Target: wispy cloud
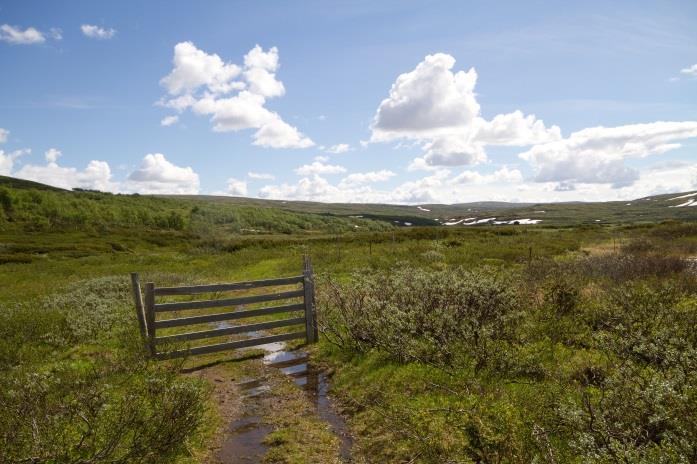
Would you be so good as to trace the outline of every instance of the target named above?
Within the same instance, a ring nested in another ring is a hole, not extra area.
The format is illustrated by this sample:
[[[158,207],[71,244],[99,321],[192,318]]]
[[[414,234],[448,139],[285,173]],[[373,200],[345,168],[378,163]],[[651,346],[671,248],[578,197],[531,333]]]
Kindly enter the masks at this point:
[[[274,180],[275,178],[274,174],[266,173],[252,172],[248,172],[247,175],[250,179],[259,180]]]
[[[95,25],[83,24],[81,26],[81,30],[84,35],[91,38],[103,40],[113,38],[116,34],[116,30],[112,28],[103,28]]]
[[[170,115],[172,116],[167,116],[162,119],[160,125],[166,127],[176,124],[179,120],[179,116],[175,115]]]
[[[24,45],[45,43],[46,39],[42,32],[33,27],[29,27],[23,30],[19,27],[6,24],[0,25],[0,40],[12,44],[17,44]]]
[[[344,143],[340,143],[332,146],[326,149],[327,154],[328,153],[335,154],[339,154],[347,152],[351,149],[350,145]]]
[[[681,69],[680,73],[691,77],[697,77],[697,64],[693,64],[693,65],[683,69]]]

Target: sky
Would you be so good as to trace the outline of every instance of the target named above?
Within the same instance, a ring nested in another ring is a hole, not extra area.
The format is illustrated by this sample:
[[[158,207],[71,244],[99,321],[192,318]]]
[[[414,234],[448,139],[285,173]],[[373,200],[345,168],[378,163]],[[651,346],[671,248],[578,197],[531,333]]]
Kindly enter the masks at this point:
[[[420,204],[498,200],[531,202],[622,200],[663,193],[697,190],[697,1],[560,2],[386,1],[291,2],[175,1],[0,1],[0,173],[68,188],[84,188],[123,193],[209,194],[312,201]]]

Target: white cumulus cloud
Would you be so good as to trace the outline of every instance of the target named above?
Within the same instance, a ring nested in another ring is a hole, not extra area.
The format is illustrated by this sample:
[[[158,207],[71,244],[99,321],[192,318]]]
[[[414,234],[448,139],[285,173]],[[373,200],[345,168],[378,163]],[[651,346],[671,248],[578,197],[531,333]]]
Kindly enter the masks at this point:
[[[163,118],[160,122],[161,126],[167,127],[176,124],[179,120],[179,116],[175,115],[171,115]]]
[[[400,75],[392,86],[388,97],[381,102],[371,125],[371,142],[384,142],[402,139],[413,140],[421,143],[425,153],[416,164],[436,166],[452,166],[482,163],[486,160],[485,145],[524,146],[559,139],[561,135],[558,126],[548,128],[533,115],[525,115],[520,111],[497,115],[490,122],[481,117],[481,110],[474,91],[478,76],[475,69],[454,72],[455,59],[449,54],[437,53],[428,56],[411,71]]]
[[[314,158],[314,161],[310,164],[303,165],[295,169],[295,173],[301,176],[309,176],[317,174],[337,174],[345,172],[346,170],[343,166],[328,164],[327,161],[329,160],[325,157],[319,156]]]
[[[0,41],[4,41],[13,44],[33,44],[44,43],[46,39],[43,33],[33,27],[29,27],[23,30],[19,27],[6,24],[0,25]]]
[[[0,129],[0,143],[4,143],[7,141],[10,132],[8,130],[1,128]]]
[[[15,162],[18,158],[31,152],[31,150],[27,149],[21,149],[10,152],[6,152],[0,149],[0,175],[4,175],[8,176],[13,175],[12,170]]]
[[[226,193],[233,196],[246,196],[248,191],[247,185],[246,181],[233,178],[229,178],[227,181],[227,186]]]
[[[282,82],[277,80],[275,76],[275,72],[279,66],[278,48],[273,47],[266,53],[258,44],[244,56],[245,67],[244,76],[249,86],[250,91],[268,98],[280,96],[284,95],[285,89]]]
[[[475,70],[451,72],[456,60],[451,56],[441,52],[427,57],[412,71],[400,75],[392,86],[388,97],[380,103],[372,125],[372,140],[392,140],[400,137],[415,138],[423,138],[466,127],[479,114],[480,108],[473,93],[478,75]]]
[[[341,186],[353,186],[379,182],[388,180],[396,175],[395,173],[389,170],[381,170],[379,171],[373,171],[361,173],[352,173],[343,178],[340,183]]]
[[[110,39],[114,37],[117,31],[112,28],[103,28],[95,25],[83,24],[80,28],[83,34],[88,37],[101,40]]]
[[[56,161],[60,151],[52,149],[45,153],[47,165],[26,165],[11,175],[15,177],[42,183],[65,189],[79,188],[106,191],[113,191],[117,189],[117,185],[111,181],[111,171],[107,162],[95,160],[90,161],[84,170],[80,170],[73,167],[66,167],[58,165]]]
[[[62,152],[59,150],[55,148],[51,148],[45,152],[45,158],[48,164],[49,163],[56,163],[59,157],[62,156]]]
[[[478,143],[489,145],[524,146],[548,142],[552,140],[557,140],[561,138],[561,132],[559,126],[546,127],[543,121],[539,120],[533,115],[524,115],[519,109],[511,113],[497,115],[490,122],[483,119],[478,119],[478,125],[476,133],[476,139]]]
[[[293,126],[284,121],[279,114],[266,108],[267,99],[283,96],[286,90],[282,82],[277,79],[275,73],[279,67],[278,49],[274,46],[265,52],[258,44],[245,55],[243,66],[223,61],[217,54],[209,54],[199,49],[191,42],[181,42],[174,47],[173,70],[159,82],[167,90],[168,96],[161,99],[158,105],[175,109],[180,112],[190,108],[196,114],[209,116],[213,125],[213,130],[219,132],[237,131],[254,128],[253,145],[272,148],[303,148],[313,146],[313,141]]]
[[[241,73],[240,67],[232,63],[226,63],[216,54],[209,54],[199,49],[191,42],[183,42],[175,44],[173,62],[174,67],[168,75],[161,79],[160,83],[164,86],[171,95],[176,95],[197,90],[200,86],[205,86],[208,91],[214,93],[226,93],[243,84],[231,81]]]
[[[316,201],[325,201],[329,202],[336,201],[342,201],[343,197],[341,190],[337,187],[331,184],[324,178],[315,174],[301,179],[295,184],[269,185],[262,187],[259,191],[260,198],[277,199],[286,199]]]
[[[697,137],[697,122],[658,122],[628,125],[608,128],[604,127],[587,128],[573,133],[565,139],[536,145],[518,156],[531,163],[535,171],[535,181],[540,182],[561,182],[566,189],[577,183],[610,183],[616,188],[632,185],[640,176],[637,170],[625,165],[625,160],[629,158],[641,158],[666,152],[681,146],[675,141]]]
[[[523,175],[518,169],[510,169],[504,166],[500,169],[490,174],[482,174],[476,171],[466,170],[461,173],[450,180],[451,183],[456,184],[483,184],[500,183],[513,184],[523,182]]]
[[[162,153],[146,154],[137,170],[130,173],[122,188],[127,191],[148,194],[197,194],[199,190],[199,175],[190,167],[182,167],[175,165],[166,159]]]
[[[254,140],[253,144],[258,146],[274,148],[306,148],[314,145],[313,141],[302,134],[294,127],[284,121],[274,112],[274,118],[260,127],[253,135]]]

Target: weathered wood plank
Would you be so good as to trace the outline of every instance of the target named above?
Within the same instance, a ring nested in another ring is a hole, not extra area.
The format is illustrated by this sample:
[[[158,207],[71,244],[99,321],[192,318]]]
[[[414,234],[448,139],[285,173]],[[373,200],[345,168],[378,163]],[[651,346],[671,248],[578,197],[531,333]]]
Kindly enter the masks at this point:
[[[154,339],[156,331],[154,305],[155,298],[154,291],[154,283],[148,281],[145,288],[145,313],[148,336],[148,344],[151,355],[155,355],[156,351]]]
[[[304,338],[307,334],[303,331],[251,339],[204,346],[187,349],[160,353],[155,356],[159,359],[168,359],[192,355],[211,353],[232,349],[251,347],[276,342]]]
[[[280,306],[241,311],[214,314],[162,320],[156,321],[153,325],[157,328],[162,328],[177,327],[189,325],[240,319],[259,316],[275,314],[294,311],[299,311],[304,309],[304,303],[299,303]]]
[[[142,297],[141,288],[139,277],[139,273],[131,273],[132,287],[136,311],[138,321],[141,334],[142,338],[147,340],[147,330],[145,322],[144,306]]]
[[[306,323],[303,316],[298,318],[286,319],[238,326],[200,331],[166,336],[156,338],[155,342],[159,344],[172,342],[201,339],[227,335],[244,333],[253,331],[297,325]]]
[[[317,341],[317,328],[315,318],[314,295],[314,286],[312,266],[309,256],[304,256],[303,284],[305,311],[306,327],[306,338],[308,343],[313,343]]]
[[[293,298],[304,296],[303,290],[295,290],[293,291],[281,292],[277,293],[227,299],[193,301],[189,302],[179,302],[155,304],[153,309],[157,312],[198,309],[211,308],[229,306],[233,306]]]
[[[160,287],[155,289],[156,295],[160,296],[171,295],[189,295],[193,294],[242,290],[270,286],[275,286],[296,284],[302,282],[304,276],[293,276],[291,277],[243,282],[224,284],[216,284],[178,287]]]

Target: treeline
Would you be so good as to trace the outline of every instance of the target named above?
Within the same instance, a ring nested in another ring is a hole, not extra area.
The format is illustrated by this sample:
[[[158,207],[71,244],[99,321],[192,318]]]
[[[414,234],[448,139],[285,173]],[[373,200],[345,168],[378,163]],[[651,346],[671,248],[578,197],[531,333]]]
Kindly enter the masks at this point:
[[[389,224],[372,220],[306,213],[293,212],[275,208],[264,208],[226,204],[224,202],[186,198],[178,199],[149,196],[113,194],[93,191],[61,191],[17,188],[0,185],[0,230],[35,232],[47,232],[91,229],[105,232],[114,229],[152,229],[186,231],[202,234],[219,232],[237,234],[286,234],[316,232],[321,233],[341,233],[355,231],[378,231],[390,228]]]

